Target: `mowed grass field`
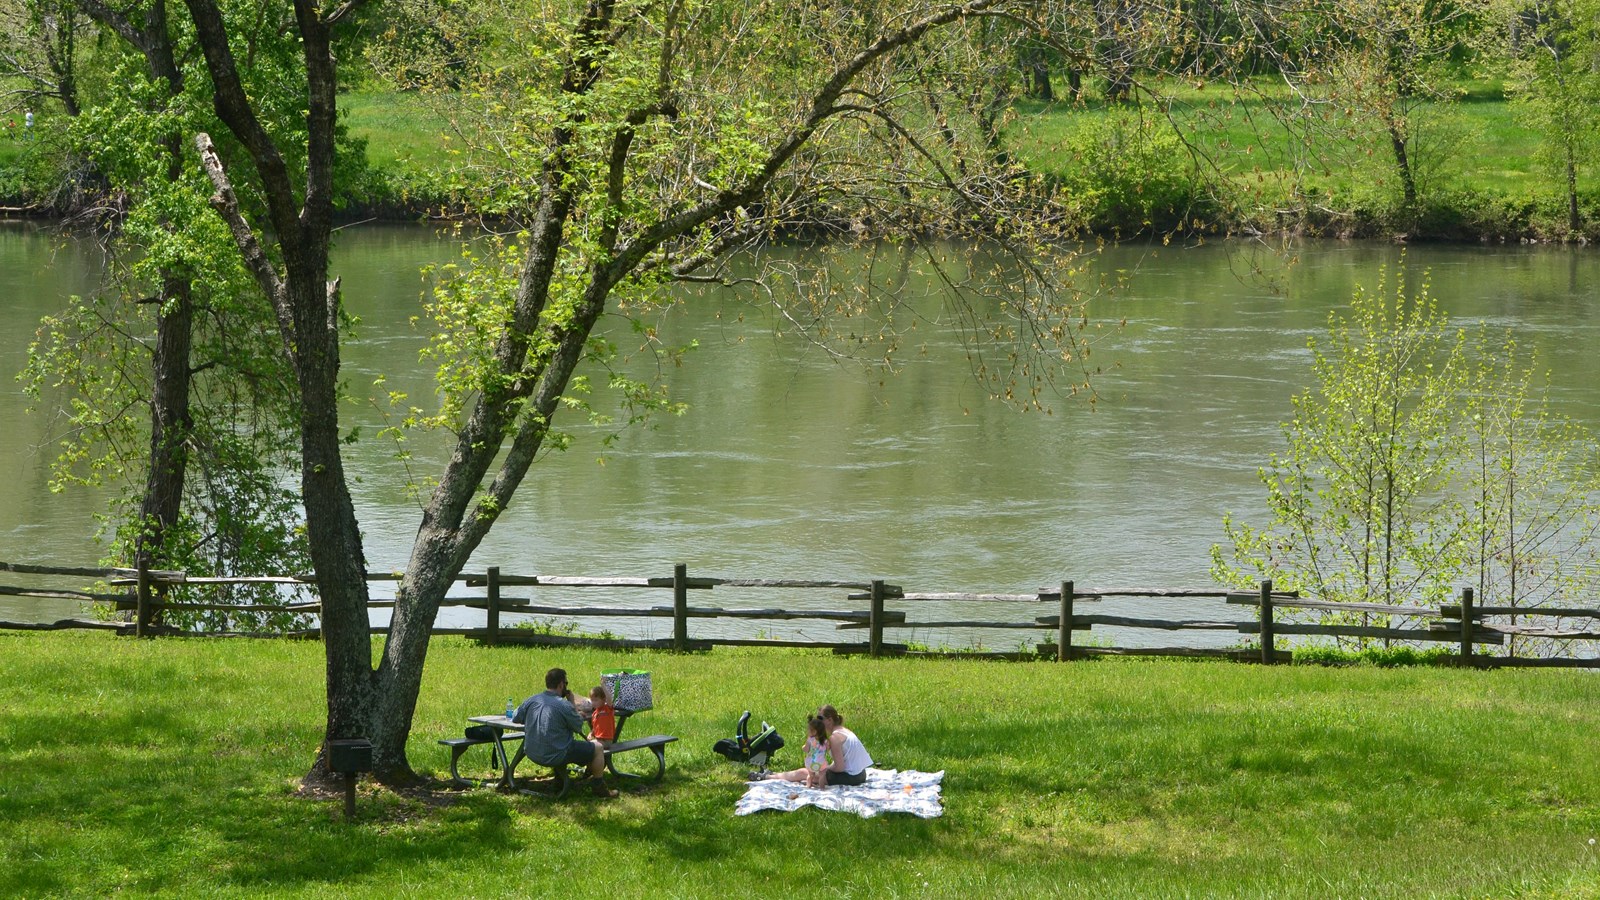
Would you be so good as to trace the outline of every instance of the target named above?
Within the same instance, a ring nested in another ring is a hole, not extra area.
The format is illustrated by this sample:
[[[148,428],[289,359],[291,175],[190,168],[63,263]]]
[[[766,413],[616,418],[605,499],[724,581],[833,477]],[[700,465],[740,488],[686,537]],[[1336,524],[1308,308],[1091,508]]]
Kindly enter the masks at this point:
[[[1304,220],[1318,233],[1370,236],[1414,232],[1420,237],[1561,236],[1565,234],[1564,177],[1542,153],[1542,136],[1519,120],[1499,81],[1484,78],[1448,86],[1453,102],[1418,102],[1409,113],[1409,157],[1418,192],[1417,207],[1406,207],[1387,131],[1359,110],[1333,102],[1304,105],[1279,82],[1263,80],[1239,88],[1169,81],[1154,85],[1159,98],[1146,97],[1139,103],[1108,105],[1096,95],[1091,81],[1081,103],[1067,100],[1063,82],[1059,102],[1018,101],[1005,125],[1004,144],[1030,170],[1061,181],[1091,229],[1124,235],[1174,230],[1291,229]],[[366,139],[369,161],[399,184],[431,191],[460,159],[451,153],[448,114],[434,101],[401,92],[352,92],[340,96],[344,119],[352,135]],[[1600,217],[1600,178],[1584,159],[1578,185],[1585,222]]]
[[[338,103],[341,119],[352,137],[367,140],[367,161],[380,170],[416,174],[443,170],[453,164],[448,141],[449,122],[436,107],[418,95],[396,92],[348,92],[339,94]]]
[[[1419,195],[1416,207],[1406,207],[1387,134],[1378,123],[1339,103],[1302,104],[1282,84],[1264,79],[1244,87],[1171,81],[1154,84],[1156,95],[1134,104],[1106,105],[1090,80],[1082,103],[1066,100],[1064,79],[1058,79],[1060,102],[1018,101],[1006,121],[1002,142],[1019,162],[1063,185],[1068,203],[1079,205],[1083,225],[1102,234],[1283,230],[1328,235],[1510,240],[1525,237],[1567,239],[1563,176],[1545,154],[1543,137],[1522,121],[1497,80],[1485,78],[1450,85],[1453,102],[1420,102],[1410,112],[1410,158]],[[404,208],[453,203],[463,185],[482,175],[466,168],[465,143],[493,138],[452,134],[452,100],[372,87],[339,94],[340,118],[351,136],[363,140],[371,173],[348,186],[350,200]],[[54,140],[32,145],[8,134],[0,137],[0,194],[17,197],[52,193],[60,163]],[[1600,217],[1600,174],[1585,157],[1577,177],[1584,234],[1589,237]],[[41,112],[41,131],[61,124]]]
[[[1009,140],[1035,170],[1052,173],[1068,171],[1076,161],[1062,150],[1080,132],[1110,115],[1142,115],[1161,131],[1181,132],[1199,153],[1233,176],[1291,172],[1297,165],[1310,180],[1349,189],[1354,183],[1389,174],[1393,159],[1387,135],[1374,124],[1334,104],[1320,110],[1315,127],[1307,127],[1306,109],[1280,85],[1261,83],[1239,92],[1225,85],[1202,88],[1174,84],[1161,86],[1164,99],[1170,102],[1171,118],[1148,100],[1141,114],[1134,105],[1108,106],[1089,93],[1083,103],[1021,101],[1008,133]],[[1538,133],[1520,122],[1497,81],[1459,84],[1454,102],[1419,102],[1413,113],[1413,162],[1424,185],[1469,184],[1517,193],[1555,183],[1536,155],[1542,141]]]
[[[454,638],[434,641],[408,753],[414,766],[437,777],[447,773],[448,752],[434,741],[538,688],[545,669],[562,664],[584,686],[603,668],[625,665],[653,671],[657,708],[630,722],[629,733],[675,733],[666,780],[607,802],[578,792],[560,803],[481,790],[402,796],[363,782],[355,823],[344,823],[338,801],[297,796],[298,780],[313,759],[323,718],[323,649],[313,642],[182,639],[140,641],[97,634],[0,634],[0,896],[541,896],[597,892],[615,896],[736,897],[814,892],[859,897],[1085,896],[1097,897],[1600,897],[1600,774],[1593,762],[1600,725],[1600,679],[1577,672],[1348,668],[1109,660],[1068,664],[842,658],[823,653],[760,648],[695,655],[482,647]],[[797,764],[803,715],[821,701],[837,705],[883,766],[946,771],[943,818],[857,817],[813,810],[734,817],[745,771],[710,752],[745,709],[778,725],[789,743],[778,762]],[[475,749],[463,766],[487,775],[487,753]]]
[[[1155,105],[1108,106],[1089,91],[1083,103],[1019,101],[1006,131],[1007,144],[1035,171],[1063,175],[1082,163],[1072,146],[1074,139],[1111,115],[1142,117],[1158,132],[1181,132],[1189,143],[1221,171],[1246,182],[1258,175],[1281,177],[1299,169],[1311,184],[1344,191],[1389,179],[1392,159],[1385,134],[1332,110],[1325,124],[1306,133],[1286,126],[1282,114],[1292,106],[1287,90],[1264,83],[1242,93],[1224,85],[1198,88],[1175,84],[1162,87],[1174,110],[1170,119]],[[1415,164],[1423,186],[1471,185],[1514,194],[1555,187],[1554,175],[1537,159],[1541,136],[1517,120],[1497,81],[1463,83],[1454,103],[1421,103],[1416,110]],[[369,161],[382,168],[421,170],[449,165],[447,122],[434,105],[415,95],[391,92],[352,92],[340,95],[341,114],[352,135],[367,139]]]

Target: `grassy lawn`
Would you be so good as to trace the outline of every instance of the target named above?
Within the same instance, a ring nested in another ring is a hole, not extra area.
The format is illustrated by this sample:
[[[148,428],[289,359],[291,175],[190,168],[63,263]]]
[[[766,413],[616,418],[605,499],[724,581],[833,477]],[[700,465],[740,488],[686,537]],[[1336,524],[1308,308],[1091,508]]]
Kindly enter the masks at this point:
[[[414,173],[442,170],[452,163],[444,137],[448,123],[442,115],[419,96],[392,92],[348,92],[338,97],[341,119],[353,137],[367,139],[367,160],[380,169]]]
[[[18,123],[14,129],[5,127],[5,122],[13,116],[0,115],[0,196],[7,197],[21,196],[27,192],[27,183],[30,173],[36,173],[41,164],[39,160],[42,144],[25,139],[20,114],[14,116]]]
[[[1372,123],[1359,123],[1334,113],[1316,133],[1309,148],[1273,114],[1274,106],[1295,107],[1284,88],[1264,85],[1256,92],[1241,96],[1226,86],[1172,88],[1172,124],[1153,106],[1140,111],[1108,107],[1090,94],[1083,104],[1021,102],[1005,134],[1008,143],[1031,169],[1071,180],[1095,152],[1084,148],[1106,142],[1101,132],[1117,117],[1140,117],[1148,125],[1145,140],[1165,141],[1143,166],[1156,169],[1132,176],[1148,184],[1163,168],[1187,171],[1187,151],[1174,134],[1207,159],[1206,172],[1222,175],[1224,201],[1242,210],[1297,208],[1308,202],[1384,221],[1397,211],[1401,194],[1387,135]],[[1538,216],[1559,220],[1560,186],[1539,160],[1540,136],[1517,121],[1497,82],[1463,82],[1458,102],[1421,105],[1413,115],[1413,140],[1410,153],[1422,202],[1446,209],[1466,222],[1494,225],[1515,220],[1526,213],[1514,212],[1532,199],[1544,210]],[[1591,176],[1580,177],[1580,190],[1591,193],[1600,188]],[[1100,152],[1126,159],[1138,156],[1125,148]]]
[[[1508,187],[1522,187],[1524,180],[1538,176],[1530,156],[1539,143],[1539,135],[1515,121],[1511,105],[1487,86],[1452,103],[1422,105],[1416,114],[1422,128],[1418,140],[1425,168],[1430,161],[1447,177],[1470,180],[1490,176],[1510,176]],[[1236,95],[1224,86],[1201,90],[1178,90],[1173,93],[1173,118],[1195,144],[1232,171],[1243,172],[1282,164],[1293,156],[1295,138],[1273,114],[1272,104],[1290,99],[1280,91],[1265,90],[1260,94]],[[1073,162],[1056,151],[1069,136],[1122,107],[1111,107],[1091,98],[1084,105],[1020,101],[1008,137],[1032,164],[1044,171],[1063,171]],[[1388,152],[1387,137],[1374,129],[1361,132],[1357,154]],[[1315,154],[1332,162],[1351,155],[1347,149],[1332,147],[1331,137]],[[1161,112],[1147,108],[1145,115],[1162,122]],[[1472,146],[1472,153],[1457,152],[1463,140]],[[1386,156],[1378,161],[1387,166],[1392,161]]]
[[[1518,122],[1498,83],[1488,79],[1458,84],[1458,102],[1420,106],[1413,115],[1412,163],[1419,190],[1419,209],[1405,209],[1387,137],[1373,122],[1357,123],[1334,110],[1305,146],[1306,134],[1286,128],[1273,111],[1296,106],[1284,85],[1263,80],[1244,94],[1224,85],[1166,84],[1178,131],[1156,107],[1109,107],[1090,91],[1084,103],[1019,101],[1003,136],[1007,146],[1032,170],[1061,179],[1085,224],[1100,232],[1121,235],[1195,229],[1256,228],[1354,236],[1386,236],[1399,233],[1450,239],[1565,237],[1564,195],[1556,177],[1539,161],[1540,136]],[[351,135],[367,141],[366,154],[379,177],[350,187],[356,201],[447,203],[451,197],[451,171],[460,159],[452,153],[447,100],[384,90],[354,90],[339,95],[341,116]],[[20,196],[45,192],[58,176],[51,158],[32,159],[17,141],[0,138],[0,191]],[[1586,234],[1600,217],[1600,179],[1585,170],[1579,180]],[[1206,158],[1197,183],[1190,161],[1190,149]]]
[[[566,665],[581,686],[620,662],[654,671],[658,708],[639,717],[631,733],[675,733],[666,781],[607,802],[578,793],[559,803],[477,789],[433,804],[363,785],[354,826],[341,822],[339,803],[295,797],[297,779],[312,758],[322,717],[320,645],[302,642],[171,640],[141,642],[98,635],[0,635],[0,896],[137,894],[411,896],[573,893],[600,868],[606,894],[725,897],[820,887],[848,896],[1600,896],[1600,774],[1590,757],[1600,717],[1600,679],[1583,674],[1112,661],[1068,664],[846,659],[805,651],[759,650],[690,655],[479,647],[451,638],[434,642],[409,754],[417,768],[447,774],[448,752],[433,741],[459,733],[466,717],[532,691],[549,665]],[[822,700],[837,704],[883,766],[947,771],[943,819],[890,816],[870,820],[812,810],[733,817],[744,771],[709,752],[744,708],[777,724],[790,742],[778,761],[796,764],[803,712]],[[486,754],[475,749],[462,766],[486,768]]]
[[[1157,108],[1109,107],[1089,93],[1084,104],[1019,101],[1005,135],[1006,144],[1033,170],[1067,179],[1079,193],[1134,194],[1087,212],[1090,224],[1130,231],[1152,214],[1129,210],[1141,205],[1140,193],[1191,177],[1186,143],[1206,157],[1206,180],[1222,178],[1220,203],[1235,212],[1180,201],[1184,216],[1227,222],[1259,216],[1271,228],[1273,216],[1256,211],[1322,206],[1335,216],[1353,214],[1370,221],[1389,222],[1399,210],[1400,192],[1387,137],[1377,126],[1334,115],[1314,134],[1310,148],[1274,115],[1273,108],[1295,105],[1283,85],[1264,81],[1245,94],[1222,86],[1169,85],[1173,114],[1183,139]],[[1411,158],[1423,201],[1475,228],[1521,222],[1521,206],[1535,198],[1550,209],[1540,215],[1559,218],[1558,184],[1538,161],[1539,135],[1517,122],[1497,82],[1462,82],[1458,102],[1422,105],[1415,111]],[[368,156],[373,165],[410,183],[426,184],[453,165],[445,135],[448,117],[417,95],[390,92],[351,92],[340,96],[341,111],[352,135],[368,140]],[[1148,130],[1143,137],[1104,134],[1108,122],[1123,117],[1144,120]],[[1161,141],[1141,156],[1126,140]],[[1156,230],[1181,224],[1154,213]],[[1579,188],[1592,193],[1600,188],[1586,175]]]

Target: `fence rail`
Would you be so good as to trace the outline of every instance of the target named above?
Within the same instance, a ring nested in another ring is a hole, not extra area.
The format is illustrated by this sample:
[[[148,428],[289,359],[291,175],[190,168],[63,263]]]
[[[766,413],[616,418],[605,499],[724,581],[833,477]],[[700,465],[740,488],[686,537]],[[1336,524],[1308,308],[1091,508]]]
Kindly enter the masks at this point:
[[[1600,619],[1600,608],[1477,606],[1470,589],[1463,590],[1460,601],[1435,607],[1331,602],[1273,590],[1268,580],[1256,591],[1133,589],[1078,590],[1072,580],[1027,593],[910,591],[883,581],[690,577],[681,563],[670,577],[605,577],[502,574],[498,568],[459,576],[458,584],[484,589],[483,595],[447,596],[440,606],[486,611],[482,627],[433,627],[433,633],[468,636],[492,644],[581,644],[620,648],[707,649],[714,646],[812,647],[848,653],[1075,659],[1134,655],[1203,656],[1276,662],[1292,657],[1279,639],[1299,636],[1455,643],[1461,662],[1482,665],[1600,668],[1600,660],[1587,656],[1520,657],[1478,654],[1476,646],[1505,646],[1511,638],[1528,637],[1570,643],[1600,640],[1600,629],[1575,630],[1514,622],[1531,617]],[[125,592],[0,585],[0,596],[101,603],[134,615],[127,623],[73,617],[49,623],[0,622],[0,629],[27,630],[96,629],[139,635],[173,634],[318,639],[321,630],[192,632],[161,625],[161,614],[170,611],[268,612],[315,615],[322,609],[319,601],[235,604],[165,599],[173,588],[203,589],[231,585],[315,586],[310,575],[236,577],[190,576],[181,571],[43,566],[0,562],[0,571],[33,576],[98,579]],[[909,629],[931,632],[956,628],[1046,632],[1055,642],[1039,642],[1033,651],[930,653],[885,640],[885,633]],[[1098,627],[1170,632],[1221,632],[1256,638],[1257,646],[1219,648],[1074,646],[1074,636]],[[502,626],[505,615],[568,618],[672,619],[671,638],[592,637]],[[863,630],[864,638],[832,641],[690,636],[690,621],[713,619],[777,622],[808,620],[834,623],[842,638]],[[866,609],[690,606],[688,592],[720,590],[843,591],[846,603],[866,602]],[[1168,619],[1078,611],[1077,604],[1147,599],[1217,600],[1220,614],[1243,605],[1255,607],[1251,617],[1235,622],[1223,616]],[[559,605],[504,595],[504,589],[632,589],[672,592],[672,605]],[[988,609],[1053,603],[1054,614],[1034,615],[1023,621],[985,618],[911,619],[907,609],[888,609],[891,602],[913,609],[923,603],[969,604]],[[1315,623],[1283,620],[1282,610],[1341,614],[1361,622]],[[375,573],[368,582],[397,582],[402,574]],[[393,608],[395,600],[371,600],[372,609]],[[372,627],[372,634],[387,634],[387,627]],[[1391,618],[1416,624],[1393,625]]]

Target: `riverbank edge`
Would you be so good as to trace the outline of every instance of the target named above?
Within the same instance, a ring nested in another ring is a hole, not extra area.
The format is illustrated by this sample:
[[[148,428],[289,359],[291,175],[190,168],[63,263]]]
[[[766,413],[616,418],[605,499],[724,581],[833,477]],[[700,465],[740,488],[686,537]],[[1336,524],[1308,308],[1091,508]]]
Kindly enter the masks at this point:
[[[1322,206],[1195,215],[1193,210],[1167,210],[1141,221],[1101,221],[1088,223],[1075,235],[1081,239],[1136,240],[1171,238],[1264,238],[1413,243],[1504,245],[1523,244],[1590,246],[1600,244],[1600,196],[1584,196],[1578,231],[1567,229],[1556,198],[1518,197],[1468,189],[1425,201],[1410,212],[1359,207],[1338,209]],[[348,196],[336,213],[336,223],[437,224],[505,221],[478,214],[458,199],[408,188],[387,196]],[[103,213],[108,204],[83,199],[72,209],[27,195],[0,195],[0,221],[35,221],[71,228],[88,227],[84,214],[90,209]],[[850,223],[818,220],[795,229],[795,236],[823,238],[861,232]]]

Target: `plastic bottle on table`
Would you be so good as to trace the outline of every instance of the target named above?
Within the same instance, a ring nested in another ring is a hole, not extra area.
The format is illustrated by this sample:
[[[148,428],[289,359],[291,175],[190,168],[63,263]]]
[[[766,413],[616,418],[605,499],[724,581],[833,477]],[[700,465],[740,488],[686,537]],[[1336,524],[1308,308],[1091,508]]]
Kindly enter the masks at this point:
[[[505,717],[509,719],[514,717],[516,706],[514,698],[508,697],[506,706]]]

